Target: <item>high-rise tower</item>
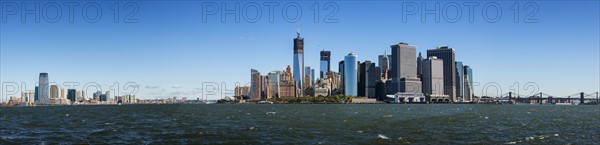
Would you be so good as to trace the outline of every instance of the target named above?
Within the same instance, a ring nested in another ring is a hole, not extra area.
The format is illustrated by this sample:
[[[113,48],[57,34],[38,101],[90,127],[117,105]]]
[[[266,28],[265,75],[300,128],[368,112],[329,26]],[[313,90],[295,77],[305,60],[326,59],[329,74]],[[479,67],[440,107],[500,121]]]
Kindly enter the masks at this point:
[[[40,73],[39,78],[38,96],[39,103],[43,104],[47,104],[49,102],[50,92],[50,88],[48,76],[48,73]]]
[[[427,50],[427,57],[435,56],[439,59],[443,59],[444,84],[444,94],[449,96],[452,102],[456,100],[456,73],[455,54],[455,50],[452,48],[447,47],[449,46],[443,46],[435,49],[431,49]]]
[[[330,65],[331,53],[332,52],[323,50],[323,51],[320,52],[320,78],[324,78],[327,73],[328,72],[329,72],[331,68]]]
[[[297,87],[301,89],[299,93],[301,97],[303,95],[303,91],[304,65],[304,39],[300,37],[300,33],[298,30],[297,34],[297,36],[298,37],[294,38],[294,46],[293,51],[294,49],[293,68],[293,74],[294,78],[296,81]]]
[[[346,56],[345,55],[344,66],[344,71],[345,95],[348,96],[355,96],[355,98],[358,94],[357,90],[358,88],[358,82],[357,59],[357,55],[353,53],[351,53]]]

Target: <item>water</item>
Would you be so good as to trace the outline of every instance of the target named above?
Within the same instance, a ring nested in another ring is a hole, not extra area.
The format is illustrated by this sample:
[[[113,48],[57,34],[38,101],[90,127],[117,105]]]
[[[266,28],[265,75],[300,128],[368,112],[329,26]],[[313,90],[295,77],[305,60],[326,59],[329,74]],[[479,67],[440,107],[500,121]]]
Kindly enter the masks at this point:
[[[309,104],[305,105],[283,105],[216,104],[212,105],[142,105],[30,107],[0,108],[0,144],[41,144],[68,143],[85,144],[90,143],[113,144],[184,144],[188,143],[199,144],[379,144],[405,144],[410,143],[427,144],[597,144],[600,140],[600,106],[491,105],[394,105],[390,104],[358,105],[344,105],[340,104],[328,105]]]

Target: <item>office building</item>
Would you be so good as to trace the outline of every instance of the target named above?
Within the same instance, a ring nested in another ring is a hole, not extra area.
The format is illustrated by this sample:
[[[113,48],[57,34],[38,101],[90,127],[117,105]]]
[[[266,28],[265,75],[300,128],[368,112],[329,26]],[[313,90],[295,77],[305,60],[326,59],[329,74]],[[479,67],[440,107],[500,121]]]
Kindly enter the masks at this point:
[[[331,68],[330,66],[331,56],[331,52],[329,51],[322,50],[320,53],[320,70],[319,72],[320,78],[324,78],[326,76],[327,72],[329,72]]]
[[[270,94],[272,94],[272,97],[277,98],[279,97],[280,87],[281,71],[270,71],[272,72],[268,73],[268,77],[270,81],[268,85],[269,85],[271,89],[269,90],[271,91]]]
[[[467,65],[464,65],[463,69],[464,75],[464,98],[466,98],[462,101],[466,101],[469,102],[473,101],[474,92],[473,83],[472,73],[473,73],[472,69]]]
[[[402,42],[398,44],[391,45],[392,55],[391,65],[390,70],[391,68],[391,73],[390,78],[392,79],[392,83],[396,83],[398,88],[388,88],[394,90],[388,90],[386,91],[398,92],[403,93],[418,94],[422,93],[421,88],[422,87],[420,79],[417,76],[417,70],[416,47],[412,46],[407,43]],[[406,94],[402,96],[407,96]]]
[[[39,103],[44,104],[48,104],[50,97],[50,87],[49,82],[48,73],[40,73],[39,78],[39,83],[38,92],[37,96],[38,96]]]
[[[77,97],[76,94],[77,96],[77,91],[74,89],[68,89],[67,92],[67,99],[71,101],[71,102],[75,102],[77,101]]]
[[[392,55],[387,55],[387,53],[388,52],[384,51],[384,54],[378,56],[379,61],[378,62],[378,66],[379,66],[381,70],[380,70],[382,74],[381,73],[381,77],[385,79],[389,79],[389,72],[390,66],[389,68],[390,62],[390,58],[391,60]]]
[[[358,84],[357,80],[358,78],[357,73],[358,75],[357,66],[357,55],[354,53],[349,53],[346,57],[345,55],[344,64],[344,71],[345,95],[348,96],[355,96],[355,98],[358,94],[357,89],[358,89],[357,84]]]
[[[422,73],[423,75],[422,69],[423,67],[422,66],[423,58],[421,52],[419,52],[417,59],[417,77],[422,78]]]
[[[455,86],[456,90],[456,98],[461,98],[461,100],[464,100],[464,94],[463,96],[464,88],[464,75],[463,70],[464,70],[462,62],[458,61],[455,62],[456,72],[456,82]]]
[[[294,65],[293,71],[294,71],[293,75],[296,82],[297,86],[300,90],[299,94],[303,96],[303,80],[305,75],[304,74],[304,39],[300,37],[300,32],[297,32],[297,36],[294,40],[294,50],[293,67]]]
[[[251,83],[250,96],[249,96],[251,100],[260,100],[262,97],[262,77],[260,73],[260,72],[257,71],[259,70],[251,69]]]
[[[359,96],[361,96],[371,98],[375,98],[375,89],[376,81],[380,79],[379,72],[380,74],[380,68],[376,67],[375,64],[368,60],[360,64],[359,66],[358,95]]]
[[[338,69],[339,69],[340,80],[339,89],[340,91],[340,95],[344,95],[345,93],[345,77],[344,73],[345,69],[344,66],[345,64],[343,59],[342,61],[340,61],[338,65],[339,65]]]
[[[424,95],[429,97],[428,101],[433,102],[445,102],[445,100],[449,100],[448,95],[444,95],[444,86],[443,82],[444,78],[443,61],[434,56],[422,60],[422,75],[423,91]]]
[[[449,46],[443,46],[433,49],[431,49],[427,50],[427,57],[435,56],[438,60],[439,59],[443,60],[444,66],[443,65],[444,77],[444,94],[449,96],[451,100],[449,101],[455,101],[456,99],[456,77],[455,50],[452,48],[447,47]]]

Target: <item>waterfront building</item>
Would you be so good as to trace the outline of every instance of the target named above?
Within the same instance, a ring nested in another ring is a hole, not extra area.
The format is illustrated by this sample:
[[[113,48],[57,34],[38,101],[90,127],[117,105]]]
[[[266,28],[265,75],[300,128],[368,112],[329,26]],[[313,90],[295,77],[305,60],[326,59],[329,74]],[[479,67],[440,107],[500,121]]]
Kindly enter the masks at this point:
[[[93,100],[98,101],[102,100],[101,99],[102,93],[101,91],[96,91],[98,92],[93,93]]]
[[[71,102],[75,102],[77,101],[77,97],[76,94],[77,96],[77,91],[74,89],[68,89],[67,92],[67,99],[71,101]]]
[[[110,91],[106,91],[105,96],[102,101],[108,102],[112,101],[110,99],[112,95]]]
[[[319,78],[316,82],[314,87],[314,96],[330,96],[332,91],[332,90],[331,86],[332,80],[331,78]]]
[[[86,100],[85,99],[85,97],[83,95],[84,91],[76,91],[76,100],[77,102],[82,101]]]
[[[277,98],[279,97],[280,87],[281,71],[271,71],[268,75],[270,81],[268,85],[269,85],[271,89],[270,90],[270,94],[272,94],[272,97]]]
[[[392,94],[396,94],[396,92],[403,92],[413,94],[417,94],[422,93],[421,88],[422,87],[420,79],[417,76],[417,70],[416,47],[412,46],[407,43],[402,42],[398,44],[391,45],[392,54],[391,67],[391,76],[392,82],[396,88],[387,88],[392,90],[386,90],[394,93]]]
[[[340,95],[344,95],[345,93],[345,79],[344,70],[345,72],[344,64],[345,66],[344,60],[343,60],[339,62],[339,68],[338,66],[339,71],[340,79],[339,89]]]
[[[368,97],[371,98],[375,98],[375,85],[376,81],[380,79],[379,74],[377,74],[381,71],[375,69],[380,69],[374,65],[376,64],[368,60],[364,61],[366,62],[360,63],[359,67],[358,92],[358,96]]]
[[[59,87],[56,85],[51,85],[50,88],[50,100],[54,100],[59,99]]]
[[[260,73],[260,72],[257,71],[259,70],[251,69],[251,83],[250,96],[249,96],[251,100],[260,100],[262,97],[262,77]]]
[[[428,101],[433,102],[444,102],[445,100],[449,100],[448,95],[444,95],[444,86],[443,82],[444,78],[443,61],[434,56],[432,56],[422,61],[422,73],[423,93],[429,98]]]
[[[304,69],[305,73],[304,71],[305,76],[302,78],[304,78],[304,82],[303,86],[305,90],[306,89],[312,87],[313,83],[312,82],[312,74],[311,70],[312,70],[310,66],[305,66]]]
[[[344,64],[344,71],[345,95],[348,96],[355,96],[355,98],[358,94],[357,89],[358,89],[357,85],[358,85],[357,79],[358,79],[357,73],[358,75],[357,66],[357,55],[354,53],[349,53],[346,57],[345,55]]]
[[[235,91],[235,96],[248,96],[248,94],[250,91],[250,87],[246,86],[236,86]]]
[[[35,86],[35,90],[34,93],[35,91],[34,97],[34,101],[37,102],[39,101],[39,97],[38,96],[40,92],[39,91],[39,86]]]
[[[464,91],[464,71],[463,64],[461,61],[457,61],[455,62],[456,72],[456,82],[455,86],[456,90],[456,98],[460,98],[461,100],[465,100],[464,97],[463,93]]]
[[[283,73],[282,72],[280,86],[280,91],[279,98],[287,98],[298,97],[299,95],[299,90],[297,86],[296,85],[294,77],[292,75],[292,71],[290,66],[288,65]]]
[[[48,104],[50,97],[50,87],[49,82],[48,73],[40,73],[39,77],[39,81],[38,94],[37,93],[38,99],[40,104]]]
[[[465,100],[463,100],[469,102],[473,101],[474,92],[473,91],[473,80],[472,75],[473,71],[472,70],[468,65],[464,65],[463,69],[464,75],[464,96]]]
[[[320,53],[320,70],[319,75],[320,73],[320,78],[324,78],[326,76],[327,72],[329,72],[331,68],[330,66],[331,56],[331,52],[329,51],[322,50]]]
[[[299,94],[303,96],[303,88],[304,70],[304,38],[300,38],[300,32],[297,32],[297,36],[294,40],[294,45],[293,49],[294,53],[293,60],[293,67],[294,65],[293,71],[294,71],[293,75],[296,82],[297,87],[301,89],[300,90]]]
[[[452,48],[447,47],[449,46],[443,46],[433,49],[431,49],[427,50],[427,57],[435,56],[439,59],[442,59],[444,63],[443,69],[444,73],[444,94],[449,96],[451,100],[449,101],[455,101],[456,99],[456,77],[455,50]]]

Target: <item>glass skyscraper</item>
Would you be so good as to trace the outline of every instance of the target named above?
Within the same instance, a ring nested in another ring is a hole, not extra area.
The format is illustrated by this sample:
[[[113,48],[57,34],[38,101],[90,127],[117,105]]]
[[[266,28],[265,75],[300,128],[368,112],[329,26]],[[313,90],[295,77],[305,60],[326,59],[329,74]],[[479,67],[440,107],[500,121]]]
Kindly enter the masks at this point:
[[[48,78],[48,73],[40,73],[39,78],[38,96],[39,103],[44,104],[45,104],[49,103],[50,91],[49,79]]]
[[[332,52],[323,50],[323,51],[320,52],[320,78],[324,78],[328,71],[330,71],[330,65],[331,53]]]
[[[297,85],[297,88],[299,88],[300,92],[299,91],[300,96],[303,96],[303,86],[304,70],[303,72],[304,66],[304,53],[303,51],[304,39],[300,37],[300,32],[297,32],[297,36],[294,40],[294,49],[293,68],[293,75]]]
[[[344,75],[345,91],[345,95],[348,96],[357,96],[357,84],[358,86],[357,78],[358,80],[357,73],[357,55],[353,53],[349,53],[346,57],[345,55],[344,64]]]
[[[457,97],[464,97],[464,80],[463,63],[459,61],[454,62],[456,63],[456,87]]]

